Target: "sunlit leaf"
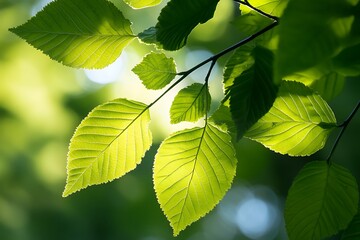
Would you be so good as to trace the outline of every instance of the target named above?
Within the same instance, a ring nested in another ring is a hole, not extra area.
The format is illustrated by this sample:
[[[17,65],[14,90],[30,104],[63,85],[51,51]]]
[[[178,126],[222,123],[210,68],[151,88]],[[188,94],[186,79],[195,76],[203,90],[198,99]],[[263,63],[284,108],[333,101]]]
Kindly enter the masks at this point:
[[[237,49],[231,56],[227,62],[224,69],[223,80],[225,91],[227,91],[230,86],[232,86],[235,79],[237,77],[244,71],[248,69],[253,65],[254,61],[253,57],[252,57],[251,53],[255,46],[254,44],[250,43],[242,46]]]
[[[275,70],[276,74],[276,79],[279,80],[289,75],[314,66],[330,59],[334,54],[340,50],[346,36],[350,30],[351,21],[348,21],[348,17],[351,16],[351,10],[353,6],[347,1],[329,0],[320,0],[316,1],[308,0],[293,0],[290,1],[281,18],[281,23],[279,26],[279,42],[277,58],[277,62]]]
[[[287,232],[290,240],[314,240],[323,239],[336,233],[340,230],[345,228],[357,212],[359,196],[358,187],[355,179],[348,170],[335,163],[328,164],[324,161],[316,161],[308,164],[302,169],[294,181],[289,191],[285,208],[285,219]]]
[[[71,140],[68,156],[67,173],[67,183],[63,195],[65,197],[73,193],[89,186],[108,182],[120,177],[132,170],[140,163],[142,158],[151,145],[152,140],[151,133],[148,127],[150,116],[145,104],[124,99],[117,99],[97,107],[81,122]]]
[[[124,0],[128,5],[136,9],[148,7],[154,6],[159,4],[163,0]]]
[[[164,87],[172,81],[176,75],[176,68],[174,60],[171,58],[167,58],[164,53],[156,53],[152,52],[144,57],[141,63],[135,66],[132,71],[137,74],[144,85],[149,89],[160,89]]]
[[[166,50],[175,50],[179,49],[185,45],[189,34],[198,24],[204,23],[213,17],[217,4],[220,0],[171,0],[162,10],[158,19],[158,22],[156,26],[157,32],[156,39],[162,46]]]
[[[154,169],[154,182],[156,194],[161,207],[169,221],[173,229],[175,235],[192,223],[205,215],[215,207],[225,194],[230,187],[236,171],[236,164],[235,151],[231,143],[231,137],[226,133],[211,124],[207,124],[204,128],[196,128],[184,130],[173,134],[162,143],[155,158]]]
[[[326,102],[321,98],[319,94],[313,92],[306,86],[298,82],[289,82],[285,81],[281,86],[277,97],[270,111],[266,114],[244,134],[245,136],[261,143],[265,146],[276,152],[293,156],[301,156],[310,155],[323,148],[329,134],[336,126],[336,120],[333,112]]]
[[[179,91],[174,100],[171,107],[170,112],[171,123],[175,124],[183,121],[187,121],[194,122],[205,115],[210,109],[211,97],[207,85],[199,84],[200,83],[195,83]]]
[[[124,18],[123,14],[111,3],[105,0],[58,0],[50,3],[45,8],[23,25],[10,29],[13,32],[25,40],[34,47],[42,51],[53,59],[68,66],[86,68],[103,68],[116,60],[120,55],[123,49],[129,42],[135,38],[130,27],[130,21]]]
[[[217,110],[213,113],[209,119],[210,122],[212,122],[218,126],[219,126],[225,129],[230,133],[236,133],[236,128],[233,120],[231,114],[229,107],[222,104],[221,104]]]
[[[329,72],[331,73],[325,75],[321,78],[312,82],[309,87],[319,93],[324,100],[329,101],[331,100],[342,92],[345,82],[345,77],[335,72]]]
[[[289,0],[249,0],[249,3],[254,7],[261,10],[266,13],[271,15],[274,16],[280,17],[282,14]],[[240,5],[240,9],[243,15],[250,12],[253,11],[253,10],[245,5],[241,4]]]
[[[237,129],[237,137],[241,138],[247,129],[248,129],[261,118],[264,114],[268,112],[272,105],[276,97],[277,89],[273,82],[273,52],[261,47],[257,47],[251,52],[254,59],[254,63],[251,67],[240,74],[239,76],[235,78],[233,85],[229,88],[228,95],[230,98],[230,110]]]
[[[359,211],[352,220],[344,232],[342,233],[341,240],[356,240],[360,239],[360,215]]]

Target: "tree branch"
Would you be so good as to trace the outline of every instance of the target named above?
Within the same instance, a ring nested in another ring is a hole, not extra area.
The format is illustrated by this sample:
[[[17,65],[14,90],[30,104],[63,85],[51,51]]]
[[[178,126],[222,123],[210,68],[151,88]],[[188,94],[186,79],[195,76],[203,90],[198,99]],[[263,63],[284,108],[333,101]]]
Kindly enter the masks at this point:
[[[341,124],[337,127],[341,127],[342,128],[338,136],[337,137],[329,155],[326,161],[327,161],[328,164],[330,164],[330,160],[341,138],[344,132],[348,126],[352,119],[355,115],[360,106],[360,101],[358,101],[357,105],[353,110],[346,120]]]

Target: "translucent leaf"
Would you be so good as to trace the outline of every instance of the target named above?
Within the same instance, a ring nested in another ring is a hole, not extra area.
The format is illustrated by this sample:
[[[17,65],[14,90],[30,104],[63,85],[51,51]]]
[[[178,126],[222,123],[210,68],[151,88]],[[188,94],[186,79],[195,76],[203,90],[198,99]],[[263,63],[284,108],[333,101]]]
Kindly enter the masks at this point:
[[[319,79],[314,81],[310,84],[310,88],[311,88],[320,94],[324,100],[329,101],[331,100],[342,92],[345,82],[345,77],[335,72],[330,72]]]
[[[150,119],[149,111],[145,110],[147,106],[143,103],[122,99],[117,99],[97,107],[81,122],[71,140],[68,156],[67,171],[67,183],[63,195],[65,197],[73,193],[89,186],[108,182],[120,177],[132,170],[140,163],[142,158],[151,145],[152,137],[148,126]]]
[[[220,126],[228,131],[230,134],[235,133],[236,133],[236,128],[233,120],[231,114],[229,107],[225,106],[226,105],[221,104],[218,108],[211,116],[209,119],[210,122],[212,122],[218,126]]]
[[[166,50],[176,50],[181,48],[186,44],[187,38],[191,31],[200,23],[204,23],[213,17],[217,4],[219,0],[171,0],[162,10],[158,19],[158,22],[156,26],[157,32],[156,39],[162,46]]]
[[[359,211],[352,220],[345,231],[344,231],[342,235],[341,240],[356,240],[360,239],[360,214]]]
[[[154,182],[156,194],[161,207],[169,221],[173,229],[175,237],[182,230],[192,223],[205,215],[215,207],[225,194],[230,187],[236,171],[236,164],[235,151],[231,143],[231,138],[227,133],[222,131],[212,124],[208,124],[203,128],[196,128],[184,130],[173,134],[162,143],[155,158],[154,169]]]
[[[172,81],[176,75],[176,68],[174,60],[171,58],[167,58],[164,53],[156,53],[152,52],[144,57],[141,63],[136,66],[131,70],[138,75],[143,84],[149,89],[160,89],[164,87]]]
[[[137,9],[142,8],[154,6],[160,4],[162,0],[124,0],[127,4],[133,8]]]
[[[288,0],[249,0],[249,3],[256,8],[259,9],[268,14],[279,17],[281,16],[286,6],[287,6]],[[254,11],[253,10],[245,5],[241,4],[240,5],[240,9],[242,13],[242,14],[246,14],[252,11]]]
[[[259,31],[272,23],[272,20],[262,15],[255,12],[248,12],[250,13],[242,14],[240,15],[235,17],[234,21],[232,22],[237,29],[245,36],[249,36]],[[253,41],[257,42],[263,35],[260,36]]]
[[[312,92],[309,88],[298,82],[289,82],[285,81],[281,86],[277,97],[270,111],[266,114],[244,134],[245,136],[261,143],[265,146],[276,152],[293,156],[301,156],[310,155],[323,148],[329,134],[336,126],[336,120],[333,112],[326,102],[321,98],[319,94]]]
[[[94,0],[90,1],[86,0],[58,0],[50,3],[45,8],[24,24],[10,30],[25,40],[34,47],[42,51],[53,59],[68,66],[86,68],[103,68],[116,60],[120,55],[123,49],[129,42],[135,38],[130,27],[131,24],[113,4],[105,0]]]
[[[290,1],[281,18],[281,23],[279,26],[279,42],[276,68],[276,79],[281,79],[289,75],[314,66],[328,60],[342,48],[343,41],[350,30],[350,22],[347,17],[351,16],[351,10],[353,6],[347,1],[329,0],[320,0],[316,1],[308,0],[293,0]]]
[[[242,72],[248,69],[253,65],[254,61],[253,57],[252,57],[251,53],[255,46],[254,44],[250,43],[242,46],[237,49],[231,56],[227,62],[224,69],[223,80],[225,91],[227,91],[229,87],[233,85],[234,79],[239,76]]]
[[[237,134],[238,138],[241,138],[247,129],[248,129],[261,118],[264,114],[268,112],[274,102],[278,88],[273,84],[273,52],[261,47],[257,47],[251,52],[254,59],[254,64],[248,69],[243,72],[237,77],[235,79],[233,85],[229,88],[228,95],[230,98],[230,110],[237,129]]]
[[[184,121],[194,122],[205,115],[210,109],[211,97],[207,85],[199,84],[200,83],[195,83],[179,91],[174,100],[171,107],[170,112],[171,123],[175,124]]]
[[[294,240],[301,240],[305,239],[310,240],[314,240],[323,239],[336,233],[340,230],[345,228],[357,212],[359,196],[356,180],[348,170],[334,163],[329,165],[324,161],[316,161],[308,164],[302,169],[294,181],[289,191],[285,208],[285,221],[289,239]]]

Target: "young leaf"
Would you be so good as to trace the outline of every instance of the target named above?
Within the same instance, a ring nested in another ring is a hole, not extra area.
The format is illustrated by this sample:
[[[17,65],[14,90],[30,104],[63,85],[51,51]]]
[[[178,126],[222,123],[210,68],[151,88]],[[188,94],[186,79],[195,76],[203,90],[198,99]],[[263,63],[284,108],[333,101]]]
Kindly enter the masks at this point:
[[[335,72],[330,72],[319,79],[314,81],[310,84],[310,88],[311,88],[319,93],[324,100],[329,101],[333,99],[335,97],[340,94],[343,89],[345,82],[345,77]]]
[[[236,171],[236,164],[235,151],[231,142],[231,137],[226,133],[211,124],[207,124],[204,128],[196,128],[184,130],[173,134],[162,143],[155,158],[154,169],[154,182],[156,194],[161,207],[169,221],[173,229],[175,236],[189,225],[212,210],[223,197],[230,187]]]
[[[142,158],[151,145],[152,140],[151,133],[148,127],[150,119],[150,116],[145,104],[125,99],[117,99],[97,107],[81,122],[71,140],[68,156],[67,173],[67,183],[63,195],[65,197],[75,192],[85,188],[91,185],[105,183],[120,177],[132,170],[140,163]]]
[[[346,229],[343,233],[341,237],[341,240],[356,240],[360,239],[360,213],[359,211],[352,220]]]
[[[206,22],[212,18],[219,0],[171,0],[162,10],[159,16],[157,25],[156,26],[157,32],[156,39],[162,46],[166,50],[178,50],[186,44],[187,38],[190,33],[198,24]]]
[[[249,0],[249,3],[254,7],[264,12],[273,16],[280,17],[282,14],[289,0]],[[242,13],[242,14],[246,14],[252,11],[254,11],[253,10],[245,5],[241,4],[240,5],[240,9]]]
[[[194,122],[205,115],[210,109],[211,97],[207,86],[199,83],[195,83],[179,91],[174,100],[171,107],[170,112],[171,123],[174,124],[184,121]]]
[[[126,3],[133,8],[137,9],[142,8],[154,6],[160,4],[162,0],[124,0],[125,4]]]
[[[279,26],[279,42],[276,67],[275,69],[276,79],[279,80],[289,75],[314,66],[328,60],[337,52],[341,49],[343,41],[346,37],[346,33],[339,33],[339,26],[335,24],[339,21],[344,25],[346,21],[341,21],[351,15],[351,5],[349,1],[327,0],[320,0],[316,1],[308,0],[291,0],[288,4],[281,19],[281,23]],[[344,29],[350,29],[350,26],[343,26]],[[352,23],[348,21],[346,24],[349,25]]]
[[[284,81],[279,90],[278,96],[269,112],[265,115],[245,133],[245,136],[261,143],[265,146],[276,152],[293,156],[301,156],[310,155],[321,149],[324,145],[329,134],[336,126],[336,120],[333,112],[326,102],[321,98],[319,94],[313,92],[306,86],[298,82],[292,82]]]
[[[355,179],[348,170],[334,163],[328,164],[324,161],[316,161],[308,164],[302,169],[294,181],[289,191],[285,208],[285,220],[287,232],[291,240],[301,240],[305,239],[312,240],[323,239],[336,233],[340,230],[345,228],[357,212],[359,196],[358,187]]]
[[[129,42],[135,38],[130,27],[131,24],[114,5],[106,0],[58,0],[50,3],[45,8],[24,24],[10,30],[25,40],[34,47],[41,50],[51,58],[68,66],[80,68],[103,68],[116,60],[120,55],[123,49]]]
[[[173,58],[167,58],[164,53],[156,53],[152,52],[144,57],[141,63],[135,66],[132,70],[135,74],[137,74],[140,79],[143,83],[148,89],[160,89],[164,87],[172,81],[176,75],[176,67]]]
[[[273,52],[261,47],[257,47],[252,50],[252,55],[254,59],[254,63],[251,67],[240,74],[239,76],[235,78],[233,85],[229,88],[228,95],[230,98],[230,110],[237,129],[237,135],[238,139],[242,137],[246,130],[250,128],[255,123],[266,113],[269,111],[276,97],[277,89],[273,82]]]

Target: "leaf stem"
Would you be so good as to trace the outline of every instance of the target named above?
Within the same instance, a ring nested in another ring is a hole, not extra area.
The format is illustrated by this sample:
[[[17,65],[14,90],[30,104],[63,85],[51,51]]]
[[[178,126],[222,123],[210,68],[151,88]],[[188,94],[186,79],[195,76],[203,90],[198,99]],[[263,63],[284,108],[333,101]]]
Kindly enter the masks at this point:
[[[250,8],[255,11],[262,15],[275,21],[278,21],[279,19],[278,17],[271,15],[251,5],[248,0],[240,1],[242,0],[234,0],[234,2],[236,2],[240,4],[242,4],[249,7]]]
[[[327,161],[328,164],[330,164],[330,160],[341,138],[344,132],[348,126],[352,119],[354,117],[360,106],[360,102],[359,100],[356,106],[348,117],[342,124],[341,124],[337,126],[342,128],[339,134],[336,139],[334,144],[328,157],[326,161]]]
[[[134,121],[155,104],[165,95],[172,89],[181,82],[189,75],[194,71],[197,69],[210,62],[212,62],[206,77],[205,80],[206,84],[207,83],[211,72],[217,60],[224,55],[238,48],[247,43],[278,25],[278,24],[277,20],[271,24],[265,27],[252,35],[248,36],[248,37],[243,39],[235,44],[227,48],[203,61],[191,68],[186,71],[180,72],[176,74],[182,76],[168,88],[157,98],[145,108],[144,109],[134,120]]]

